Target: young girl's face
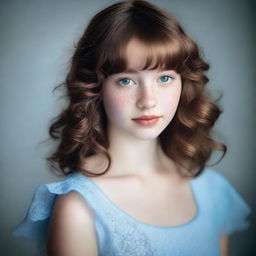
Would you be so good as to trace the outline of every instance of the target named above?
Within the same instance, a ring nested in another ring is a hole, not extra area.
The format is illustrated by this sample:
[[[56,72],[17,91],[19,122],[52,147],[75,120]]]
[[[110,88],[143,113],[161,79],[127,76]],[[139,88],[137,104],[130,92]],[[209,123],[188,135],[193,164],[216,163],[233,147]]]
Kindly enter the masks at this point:
[[[109,121],[109,129],[113,128],[117,131],[141,139],[155,139],[167,126],[173,118],[179,102],[181,91],[181,76],[173,70],[162,70],[158,69],[148,70],[141,70],[145,63],[145,59],[147,48],[138,39],[134,38],[129,41],[127,46],[126,53],[128,64],[127,71],[111,75],[104,81],[102,89],[102,95],[104,107]],[[134,120],[144,116],[153,116],[160,117],[150,121],[140,120]]]

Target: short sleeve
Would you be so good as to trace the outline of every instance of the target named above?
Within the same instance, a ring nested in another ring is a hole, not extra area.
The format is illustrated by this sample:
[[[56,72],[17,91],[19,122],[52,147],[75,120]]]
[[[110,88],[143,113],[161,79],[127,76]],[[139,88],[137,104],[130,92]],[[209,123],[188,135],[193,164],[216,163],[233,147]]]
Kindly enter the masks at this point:
[[[40,185],[36,190],[31,201],[29,208],[25,217],[19,225],[13,230],[12,234],[15,236],[22,236],[31,239],[40,239],[45,236],[47,231],[46,227],[48,226],[48,220],[54,201],[56,194],[49,192],[47,185]]]
[[[54,203],[57,196],[58,195],[69,193],[71,191],[75,191],[81,194],[85,198],[83,192],[82,187],[75,175],[70,175],[69,177],[62,181],[45,184],[38,186],[34,194],[25,217],[12,231],[12,235],[15,236],[28,238],[34,240],[36,243],[38,248],[42,255],[46,255],[45,253],[46,248],[45,247],[48,231],[48,225]]]
[[[216,177],[212,188],[214,192],[213,191],[214,197],[214,204],[216,208],[218,228],[220,233],[219,233],[221,237],[228,236],[233,233],[238,231],[242,231],[248,228],[250,224],[247,218],[251,214],[251,209],[245,201],[226,178],[222,174],[215,172]]]
[[[37,247],[39,255],[46,255],[46,242],[48,230],[49,217],[53,206],[56,195],[55,193],[51,193],[46,185],[40,185],[36,190],[34,194],[32,199],[25,217],[12,231],[12,235],[18,237],[24,237],[35,241],[35,244]]]

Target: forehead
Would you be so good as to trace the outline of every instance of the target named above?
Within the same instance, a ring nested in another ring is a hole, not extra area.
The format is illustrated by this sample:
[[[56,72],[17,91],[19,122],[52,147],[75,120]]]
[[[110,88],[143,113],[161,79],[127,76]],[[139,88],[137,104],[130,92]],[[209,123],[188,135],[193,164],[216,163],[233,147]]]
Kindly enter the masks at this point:
[[[164,69],[175,66],[175,62],[177,63],[174,57],[179,51],[179,46],[174,42],[170,43],[160,42],[148,43],[139,39],[136,37],[132,37],[128,42],[125,48],[124,56],[126,63],[126,68],[133,70],[153,69],[155,68]]]
[[[152,67],[156,65],[157,63],[157,56],[155,55],[159,55],[159,52],[164,52],[164,46],[162,45],[159,47],[153,47],[149,45],[135,37],[132,37],[127,44],[125,52],[125,56],[127,67],[127,69],[137,70],[141,70],[145,68],[145,66],[148,66],[148,62],[150,62],[150,66]],[[149,68],[151,67],[146,67]]]
[[[135,38],[130,39],[130,40],[127,45],[125,53],[125,57],[127,64],[127,69],[141,70],[145,66],[149,49],[138,39],[134,37]]]

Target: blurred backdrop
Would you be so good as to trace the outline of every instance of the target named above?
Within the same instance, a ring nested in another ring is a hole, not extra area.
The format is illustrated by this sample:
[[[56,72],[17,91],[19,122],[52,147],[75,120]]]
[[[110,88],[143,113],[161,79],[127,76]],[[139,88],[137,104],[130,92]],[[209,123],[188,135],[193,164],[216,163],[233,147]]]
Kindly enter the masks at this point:
[[[48,138],[48,129],[51,119],[56,116],[65,104],[58,93],[52,93],[52,89],[64,79],[74,47],[90,18],[100,10],[115,1],[62,0],[6,0],[1,2],[0,12],[1,40],[0,54],[1,58],[0,78],[1,144],[1,162],[0,192],[2,205],[0,213],[0,254],[14,256],[37,255],[33,242],[25,239],[12,237],[10,232],[24,217],[36,187],[41,184],[59,180],[48,168],[44,159],[54,145],[50,143],[41,144],[42,141]],[[223,93],[220,105],[224,111],[217,123],[215,129],[215,136],[227,145],[228,149],[226,157],[213,168],[226,176],[250,206],[253,210],[250,217],[251,227],[246,231],[231,235],[230,256],[256,255],[255,244],[255,209],[256,205],[255,194],[255,154],[256,150],[255,141],[256,124],[255,119],[256,106],[255,69],[255,8],[254,1],[244,0],[170,0],[150,1],[169,11],[176,16],[190,36],[199,44],[205,59],[211,66],[207,76],[211,79],[208,85],[216,97]],[[219,155],[213,155],[213,161]]]

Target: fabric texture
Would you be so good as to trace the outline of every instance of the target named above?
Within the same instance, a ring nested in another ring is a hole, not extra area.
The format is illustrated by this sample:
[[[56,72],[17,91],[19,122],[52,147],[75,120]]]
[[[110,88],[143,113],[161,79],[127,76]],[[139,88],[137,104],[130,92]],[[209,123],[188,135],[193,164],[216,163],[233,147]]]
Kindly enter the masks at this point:
[[[98,251],[100,256],[129,256],[133,255],[137,256],[165,256],[169,255],[176,256],[180,255],[185,256],[220,256],[220,238],[238,231],[246,230],[249,226],[249,222],[246,219],[250,213],[251,209],[227,179],[221,174],[210,168],[206,168],[198,177],[194,178],[189,181],[190,186],[197,209],[197,214],[193,219],[186,223],[178,226],[166,227],[144,223],[132,217],[114,203],[101,189],[93,180],[79,173],[70,174],[60,181],[52,183],[40,185],[36,190],[26,216],[22,222],[14,229],[13,236],[21,236],[36,240],[40,251],[40,255],[46,255],[46,246],[48,222],[50,217],[56,196],[74,191],[78,192],[84,199],[86,204],[93,210],[94,216],[94,225],[97,236]]]

